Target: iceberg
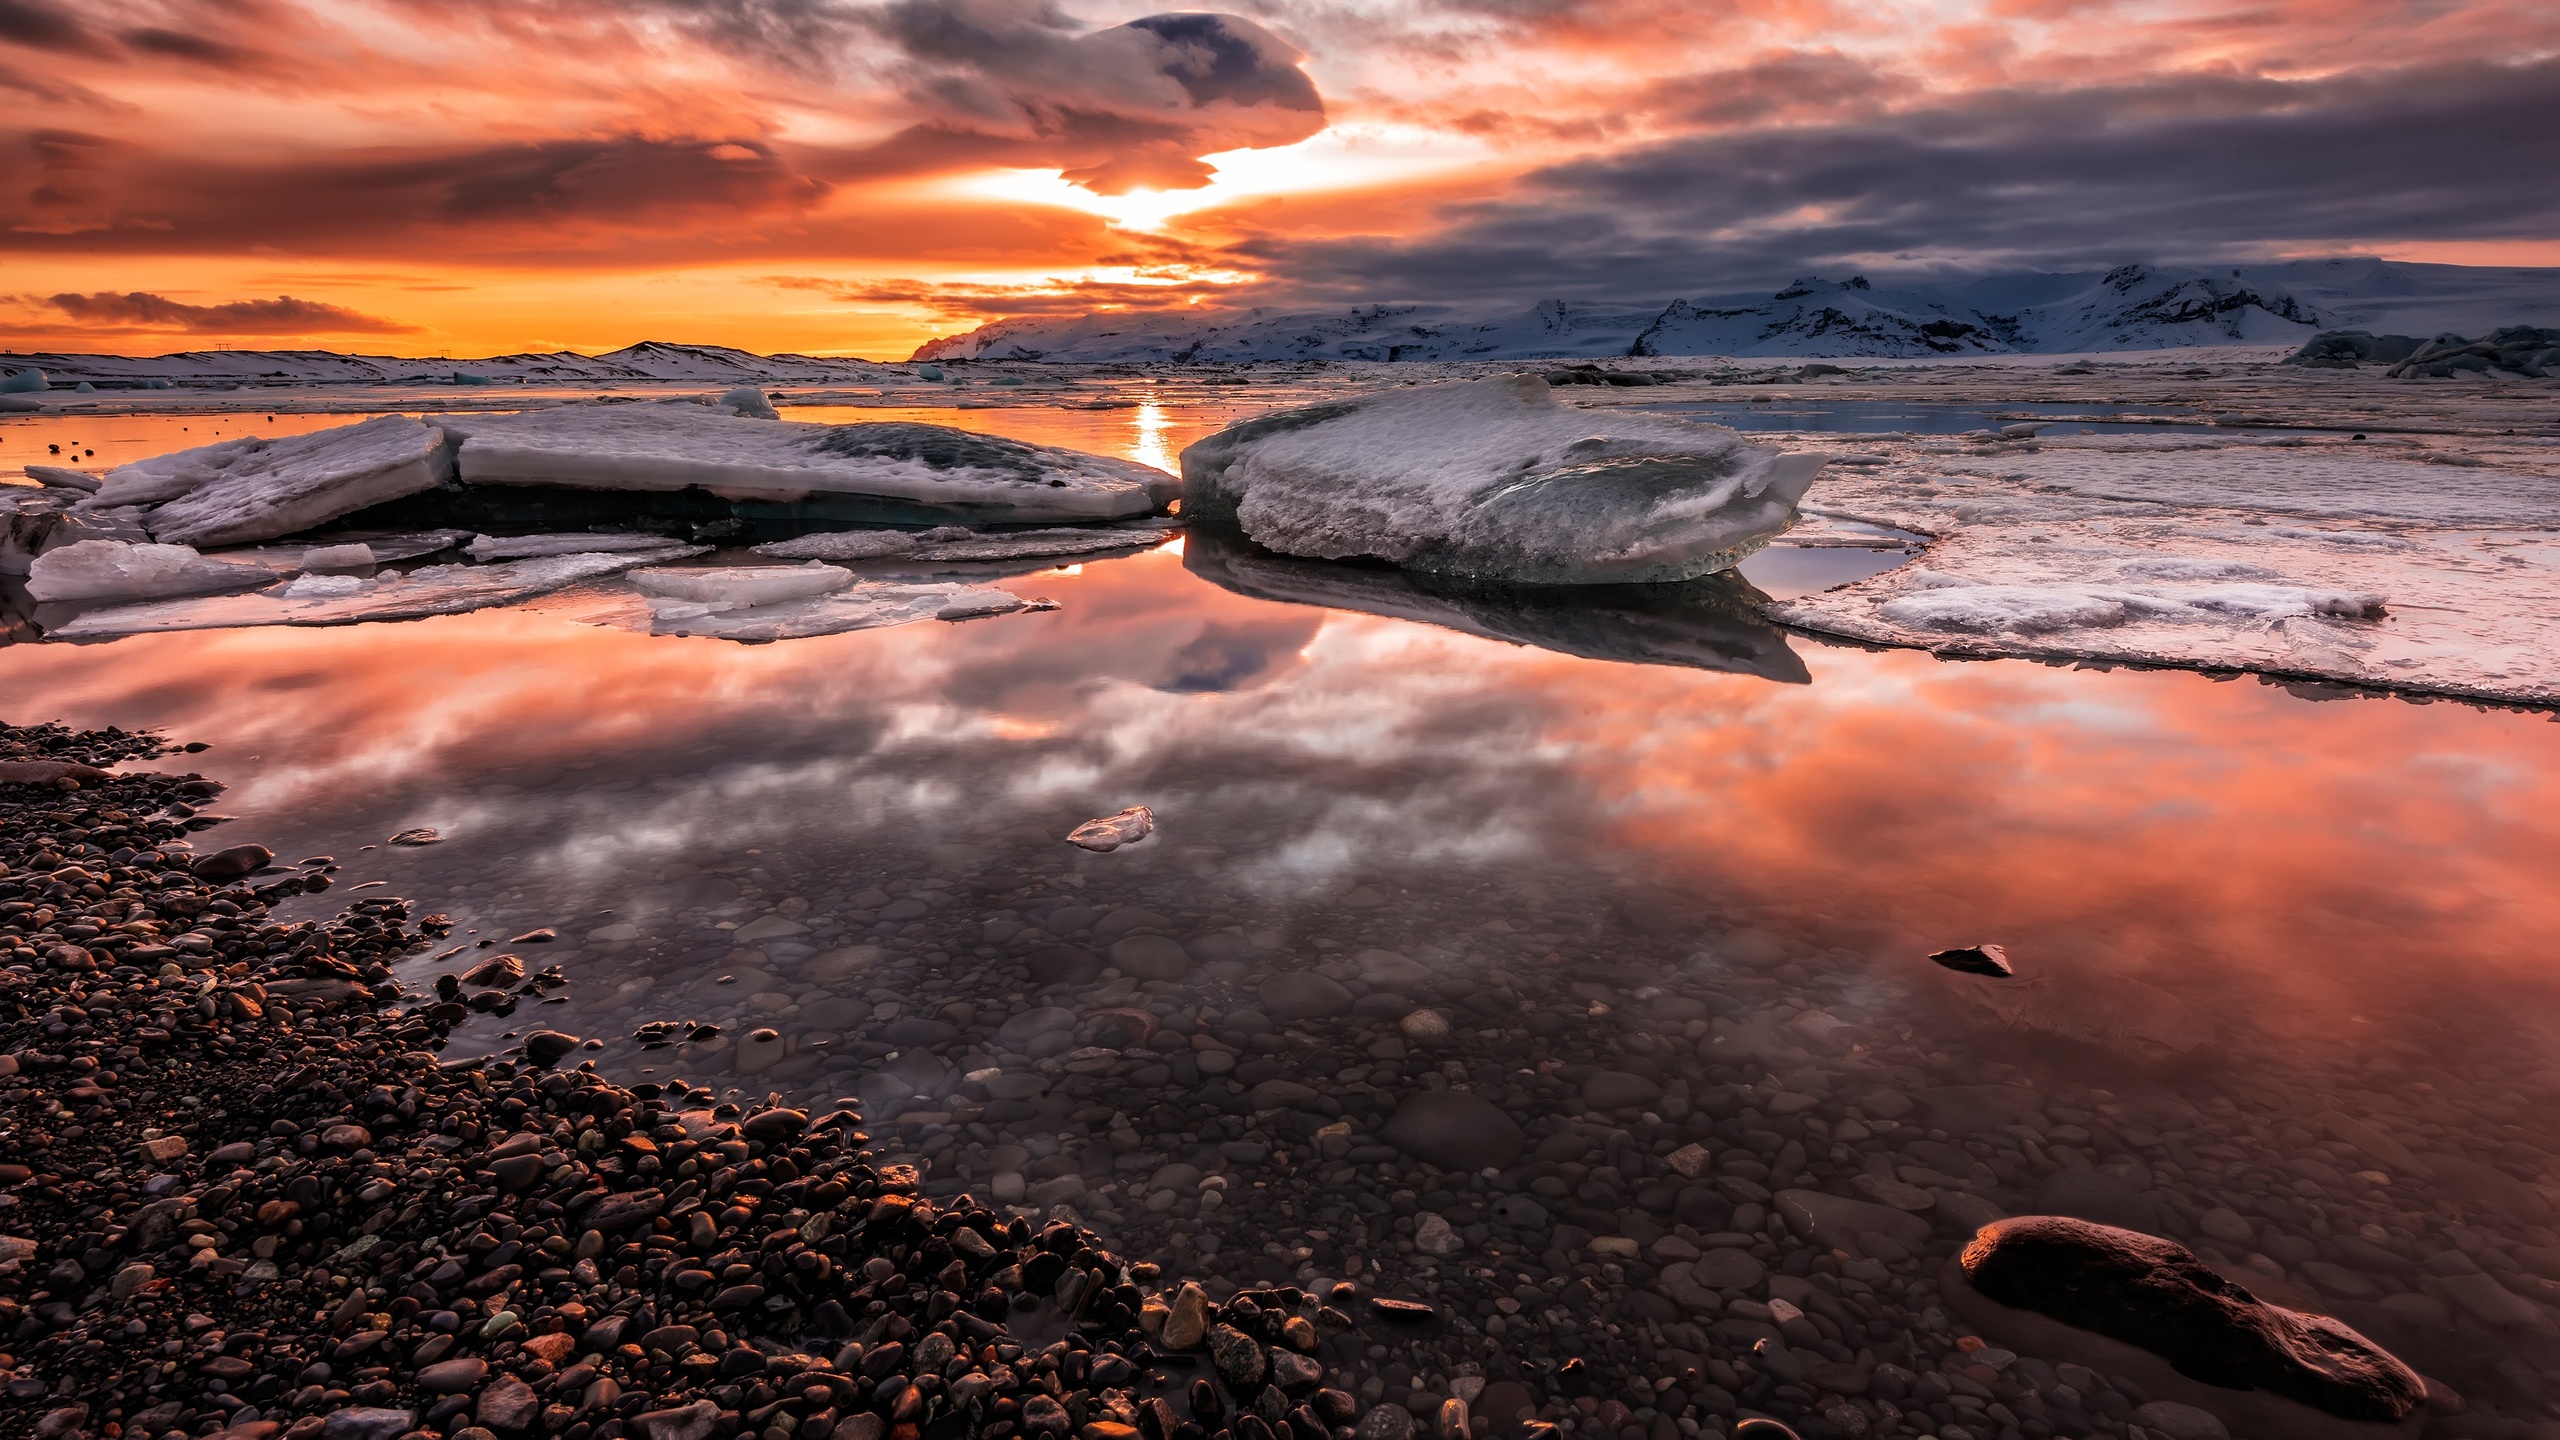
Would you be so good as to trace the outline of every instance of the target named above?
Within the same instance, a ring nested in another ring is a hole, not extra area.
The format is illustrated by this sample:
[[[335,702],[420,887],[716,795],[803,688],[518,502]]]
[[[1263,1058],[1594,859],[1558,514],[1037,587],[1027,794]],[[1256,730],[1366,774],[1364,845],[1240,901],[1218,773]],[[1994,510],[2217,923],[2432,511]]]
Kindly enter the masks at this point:
[[[963,527],[939,527],[919,532],[876,530],[839,531],[754,546],[755,553],[777,559],[810,559],[844,562],[893,558],[932,561],[999,561],[1030,558],[1058,558],[1107,553],[1151,546],[1164,541],[1173,526],[1152,522],[1112,528],[1066,527],[986,534]]]
[[[255,588],[272,582],[277,577],[267,567],[209,559],[189,546],[88,539],[53,548],[34,557],[28,569],[27,592],[39,602],[158,598]]]
[[[1572,408],[1559,402],[1541,377],[1520,375],[1415,387],[1279,412],[1228,427],[1182,453],[1186,515],[1195,525],[1227,525],[1268,550],[1317,559],[1375,558],[1414,570],[1531,584],[1597,584],[1686,580],[1729,568],[1795,523],[1800,501],[1824,461],[1747,443],[1729,429],[1664,416]]]
[[[99,511],[151,505],[140,521],[154,539],[173,544],[204,545],[242,544],[296,534],[371,506],[435,488],[451,477],[453,467],[439,431],[411,417],[394,415],[278,440],[245,437],[139,461],[108,471],[101,488],[76,508]]]
[[[115,606],[87,611],[46,632],[54,639],[93,639],[135,634],[277,625],[338,625],[454,614],[511,603],[642,565],[708,554],[710,548],[670,543],[658,551],[635,554],[585,554],[545,557],[486,565],[444,565],[373,577],[304,575],[286,584],[255,593]]]
[[[747,418],[716,407],[679,403],[582,403],[520,413],[439,417],[438,424],[459,443],[459,477],[466,487],[537,486],[666,493],[698,488],[724,501],[793,505],[831,496],[892,502],[918,512],[1024,523],[1114,519],[1144,515],[1177,498],[1178,482],[1160,470],[1132,462],[934,425],[906,422],[829,425]]]

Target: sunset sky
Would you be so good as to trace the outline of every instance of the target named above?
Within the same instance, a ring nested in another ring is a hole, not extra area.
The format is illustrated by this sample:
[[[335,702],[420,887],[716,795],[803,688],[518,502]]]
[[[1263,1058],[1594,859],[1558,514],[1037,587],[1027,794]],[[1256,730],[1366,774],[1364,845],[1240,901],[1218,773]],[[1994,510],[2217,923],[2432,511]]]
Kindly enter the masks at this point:
[[[1672,297],[1776,287],[1797,274],[2359,254],[2471,263],[2560,265],[2560,5],[2523,0],[1241,0],[1222,16],[1083,0],[0,0],[0,348],[148,353],[223,345],[462,355],[616,347],[646,338],[885,358],[995,316],[1142,307]]]

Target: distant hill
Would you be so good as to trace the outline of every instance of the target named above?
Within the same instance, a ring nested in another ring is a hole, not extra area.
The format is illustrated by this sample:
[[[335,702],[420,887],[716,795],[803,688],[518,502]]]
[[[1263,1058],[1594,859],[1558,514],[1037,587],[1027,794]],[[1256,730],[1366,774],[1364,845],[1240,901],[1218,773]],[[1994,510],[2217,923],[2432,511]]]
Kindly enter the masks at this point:
[[[1593,359],[1615,356],[1748,356],[1917,357],[2001,353],[2078,353],[2257,343],[2296,344],[2325,329],[2358,328],[2425,334],[2519,323],[2560,324],[2560,270],[2427,265],[2358,258],[2210,268],[2123,266],[2106,272],[1998,274],[1951,281],[1801,279],[1775,294],[1636,302],[1543,301],[1526,312],[1487,313],[1453,305],[1369,305],[1336,312],[1133,313],[1000,321],[923,346],[914,359],[1203,362],[1324,359],[1384,361]]]
[[[502,384],[656,380],[719,383],[868,383],[883,373],[876,362],[791,355],[761,356],[729,347],[646,342],[594,357],[565,352],[466,359],[415,359],[306,350],[262,351],[196,351],[149,357],[123,357],[77,354],[0,354],[0,369],[39,368],[56,387],[86,382],[117,389],[159,383],[175,386],[362,384],[461,380]]]

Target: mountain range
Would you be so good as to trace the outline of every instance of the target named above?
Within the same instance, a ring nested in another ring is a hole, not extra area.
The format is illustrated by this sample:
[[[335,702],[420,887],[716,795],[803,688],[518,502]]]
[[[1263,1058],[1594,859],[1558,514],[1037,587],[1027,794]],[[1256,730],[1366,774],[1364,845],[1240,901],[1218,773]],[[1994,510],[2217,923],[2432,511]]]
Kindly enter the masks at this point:
[[[2350,258],[2207,269],[2126,265],[2101,273],[2016,272],[1955,279],[1800,279],[1777,293],[1639,302],[1542,301],[1527,311],[1489,313],[1454,305],[1366,305],[1333,312],[1130,313],[1002,320],[922,346],[913,358],[1098,362],[1235,362],[1320,359],[1379,361],[1593,359],[1624,356],[1745,356],[1920,357],[2004,353],[2084,353],[2214,345],[2298,343],[2327,329],[2384,329],[2426,335],[2454,329],[2474,333],[2504,324],[2560,322],[2560,270],[2449,266]]]

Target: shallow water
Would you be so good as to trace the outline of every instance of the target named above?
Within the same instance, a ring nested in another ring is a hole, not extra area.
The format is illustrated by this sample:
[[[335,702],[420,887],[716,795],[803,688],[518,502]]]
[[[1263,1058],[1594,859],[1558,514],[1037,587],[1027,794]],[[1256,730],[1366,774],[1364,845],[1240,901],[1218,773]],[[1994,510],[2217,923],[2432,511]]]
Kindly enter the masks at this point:
[[[612,1074],[810,1101],[862,1096],[888,1149],[926,1164],[931,1187],[1068,1207],[1142,1258],[1229,1281],[1348,1277],[1442,1304],[1442,1323],[1359,1356],[1371,1393],[1435,1397],[1506,1363],[1586,1359],[1600,1400],[1580,1422],[1612,1436],[1743,1399],[1803,1419],[1848,1404],[1876,1434],[1946,1433],[1957,1420],[1751,1358],[1760,1331],[1818,1364],[1959,1365],[1933,1284],[1968,1193],[2012,1213],[2064,1206],[2180,1236],[2269,1297],[2337,1311],[2495,1416],[2546,1419],[2560,1343],[2536,1273],[2556,1260],[2550,936],[2560,918],[2560,733],[2546,716],[2163,673],[1943,661],[1782,635],[1701,589],[1637,612],[1511,605],[1324,566],[1247,570],[1177,541],[1146,554],[1006,578],[1059,610],[754,646],[598,627],[605,590],[573,591],[523,609],[337,630],[270,629],[0,648],[7,719],[155,727],[214,747],[189,763],[233,784],[204,839],[338,859],[338,888],[292,907],[316,915],[377,880],[476,948],[407,967],[416,983],[539,926],[560,938],[513,948],[570,976],[565,998],[471,1021],[455,1055],[549,1027],[604,1041],[588,1058]],[[1906,1204],[1936,1228],[1917,1256],[1803,1245],[1772,1211],[1789,1188]],[[1433,1088],[1476,1092],[1527,1132],[1434,1169],[1382,1137],[1399,1104]],[[2034,1356],[2004,1365],[1999,1403],[2072,1435],[2078,1405]],[[1132,409],[1010,425],[1025,438],[1179,447]],[[1702,1307],[1678,1266],[1722,1246],[1783,1272]],[[1111,855],[1062,844],[1073,825],[1138,803],[1155,809],[1157,834]],[[2004,983],[1938,971],[1926,952],[1985,940],[2008,945],[2021,977]],[[644,1049],[643,1023],[716,1023],[705,1040]],[[2508,1314],[2448,1276],[2513,1272]],[[1782,1290],[1810,1315],[1781,1333],[1762,1302]],[[1694,1180],[1668,1161],[1693,1140],[1711,1155]],[[447,837],[424,849],[383,843],[421,825]]]

